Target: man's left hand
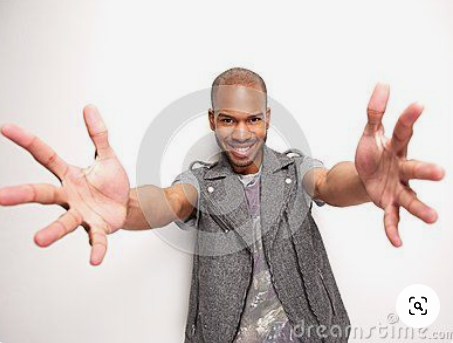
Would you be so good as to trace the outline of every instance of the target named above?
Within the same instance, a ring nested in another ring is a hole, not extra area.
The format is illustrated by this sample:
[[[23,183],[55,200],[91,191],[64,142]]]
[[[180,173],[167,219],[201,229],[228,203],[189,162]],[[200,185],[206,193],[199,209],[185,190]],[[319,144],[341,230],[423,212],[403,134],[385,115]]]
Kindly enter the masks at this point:
[[[399,247],[402,243],[398,233],[398,225],[400,218],[400,207],[404,207],[408,212],[427,223],[434,223],[438,216],[436,211],[418,199],[416,192],[409,186],[409,180],[413,179],[437,181],[443,179],[445,172],[443,168],[435,164],[406,158],[408,145],[413,133],[413,126],[423,111],[423,106],[417,102],[408,106],[400,116],[395,126],[391,139],[387,138],[384,134],[384,128],[382,124],[382,118],[385,112],[389,96],[389,86],[377,83],[367,107],[368,121],[356,150],[355,163],[357,171],[372,202],[384,210],[384,221],[385,231],[389,240],[395,247]]]

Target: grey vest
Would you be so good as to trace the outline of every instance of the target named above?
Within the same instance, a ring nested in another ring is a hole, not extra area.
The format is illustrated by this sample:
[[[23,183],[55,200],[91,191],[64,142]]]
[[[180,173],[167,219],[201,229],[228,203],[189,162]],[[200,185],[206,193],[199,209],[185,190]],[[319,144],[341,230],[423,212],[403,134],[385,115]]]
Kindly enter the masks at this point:
[[[265,145],[261,173],[261,220],[263,247],[276,293],[294,329],[294,334],[303,342],[348,342],[350,321],[337,286],[320,233],[305,199],[299,169],[303,156],[290,157],[283,153],[276,152]],[[218,162],[212,166],[192,169],[200,185],[198,229],[193,264],[189,308],[185,332],[185,343],[231,343],[236,335],[245,303],[248,288],[252,279],[253,258],[250,245],[253,241],[252,220],[248,213],[244,189],[223,152]]]

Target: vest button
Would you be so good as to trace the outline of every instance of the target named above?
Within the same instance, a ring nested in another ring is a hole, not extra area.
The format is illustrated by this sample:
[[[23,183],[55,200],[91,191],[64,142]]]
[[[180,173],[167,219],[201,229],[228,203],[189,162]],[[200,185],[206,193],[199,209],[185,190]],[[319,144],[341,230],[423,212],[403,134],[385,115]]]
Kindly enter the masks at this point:
[[[207,189],[209,193],[212,193],[214,190],[215,189],[211,186],[210,185]]]
[[[285,182],[288,184],[289,184],[293,181],[289,178],[286,178]]]

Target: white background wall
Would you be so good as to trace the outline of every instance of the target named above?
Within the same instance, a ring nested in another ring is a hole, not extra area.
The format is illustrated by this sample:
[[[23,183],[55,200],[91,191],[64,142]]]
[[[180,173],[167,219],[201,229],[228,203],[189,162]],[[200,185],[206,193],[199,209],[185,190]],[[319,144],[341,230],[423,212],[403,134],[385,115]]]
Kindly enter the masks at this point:
[[[85,166],[91,163],[94,151],[83,124],[82,109],[87,102],[99,106],[110,131],[111,143],[124,164],[134,186],[136,160],[141,138],[155,115],[172,101],[190,92],[209,87],[214,77],[227,68],[240,65],[258,72],[266,80],[270,95],[288,108],[297,118],[308,138],[313,155],[330,167],[341,160],[353,160],[356,146],[366,121],[366,106],[375,83],[380,80],[391,83],[391,97],[384,123],[389,136],[400,112],[412,101],[421,100],[427,108],[416,124],[408,157],[440,163],[448,170],[445,179],[439,183],[420,181],[411,182],[421,199],[439,211],[439,221],[429,226],[402,210],[400,228],[404,247],[394,249],[386,239],[383,224],[383,211],[370,204],[351,208],[317,207],[316,215],[344,301],[354,325],[368,327],[384,323],[388,314],[394,312],[397,295],[407,285],[420,282],[430,286],[440,295],[441,315],[429,329],[436,331],[452,331],[453,285],[452,261],[453,221],[451,193],[453,166],[452,149],[453,107],[453,2],[449,1],[236,1],[166,1],[154,2],[122,1],[0,0],[0,122],[14,122],[39,135],[70,163]],[[109,249],[104,263],[96,268],[89,265],[89,244],[83,228],[45,250],[33,244],[33,234],[54,220],[64,209],[37,205],[0,208],[0,343],[101,342],[182,342],[189,291],[191,256],[166,245],[153,231],[137,232],[121,231],[109,237]],[[0,141],[0,187],[29,182],[59,182],[25,152],[2,137]]]

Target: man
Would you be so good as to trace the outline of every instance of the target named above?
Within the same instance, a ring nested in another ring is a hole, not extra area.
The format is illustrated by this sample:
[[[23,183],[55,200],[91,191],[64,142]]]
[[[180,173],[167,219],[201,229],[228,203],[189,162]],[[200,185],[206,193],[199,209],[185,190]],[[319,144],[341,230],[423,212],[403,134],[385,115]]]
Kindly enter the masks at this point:
[[[444,177],[444,170],[435,164],[406,159],[408,144],[412,135],[412,127],[424,109],[419,103],[410,104],[400,116],[390,139],[385,137],[382,121],[389,95],[389,86],[377,84],[367,107],[368,121],[358,145],[354,162],[340,162],[330,169],[300,152],[293,157],[273,150],[266,145],[267,132],[270,125],[271,109],[267,107],[267,90],[263,79],[254,72],[240,68],[233,68],[219,75],[212,86],[212,104],[208,119],[222,153],[217,163],[189,170],[179,175],[171,187],[161,188],[150,185],[131,190],[127,175],[109,143],[106,126],[94,105],[85,107],[83,113],[87,129],[96,149],[96,159],[91,167],[84,169],[69,165],[39,138],[12,124],[4,125],[1,130],[3,135],[30,152],[35,159],[61,180],[61,187],[45,184],[28,184],[0,189],[0,204],[5,206],[28,203],[57,204],[68,210],[64,215],[35,234],[34,240],[38,246],[47,247],[82,225],[88,233],[91,250],[90,263],[98,266],[102,261],[107,251],[107,235],[121,229],[137,230],[162,227],[174,221],[182,228],[192,227],[198,229],[185,342],[300,342],[296,334],[310,325],[326,328],[349,326],[349,319],[338,291],[318,229],[311,215],[310,197],[320,205],[327,204],[340,207],[355,205],[371,201],[384,211],[384,226],[388,239],[396,248],[403,244],[398,234],[399,212],[401,206],[428,224],[437,221],[436,211],[420,201],[407,182],[411,179],[439,181]],[[334,337],[321,330],[316,334],[300,336],[303,341],[318,342],[348,341],[347,333]]]

